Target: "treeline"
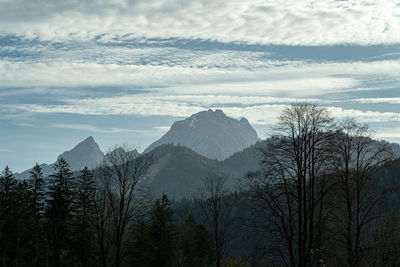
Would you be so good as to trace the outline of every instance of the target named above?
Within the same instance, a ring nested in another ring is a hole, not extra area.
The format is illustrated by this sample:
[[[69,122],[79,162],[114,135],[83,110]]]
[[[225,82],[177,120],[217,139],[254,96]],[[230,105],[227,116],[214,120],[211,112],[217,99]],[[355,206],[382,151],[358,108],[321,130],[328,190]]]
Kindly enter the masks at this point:
[[[262,240],[263,248],[270,262],[280,265],[305,267],[310,266],[400,266],[400,260],[399,214],[388,200],[399,194],[398,187],[389,183],[385,177],[389,171],[393,156],[391,149],[386,143],[373,140],[371,131],[368,126],[350,118],[339,121],[333,120],[326,108],[305,104],[298,104],[285,108],[281,115],[276,129],[278,134],[269,140],[267,146],[260,150],[261,167],[259,171],[248,174],[245,180],[245,187],[255,204],[254,229],[265,236]],[[400,178],[397,173],[397,186]]]
[[[129,150],[119,149],[109,156],[107,163],[95,171],[91,171],[85,168],[76,175],[70,170],[67,162],[61,157],[54,166],[54,173],[48,177],[44,178],[40,166],[36,164],[30,173],[30,178],[25,181],[16,180],[8,166],[0,173],[0,266],[139,266],[143,267],[162,266],[215,266],[215,251],[211,234],[204,226],[197,223],[189,214],[183,222],[175,222],[168,198],[166,194],[155,200],[149,200],[136,186],[145,175],[151,163],[151,159],[134,155]]]
[[[153,201],[147,196],[143,181],[147,178],[153,162],[150,154],[139,155],[128,148],[117,148],[107,154],[103,164],[92,172],[86,168],[75,174],[71,172],[66,161],[60,158],[54,166],[54,174],[44,178],[39,165],[35,165],[28,181],[17,181],[7,166],[0,174],[0,266],[150,266],[217,266],[286,266],[297,267],[320,266],[400,266],[400,206],[399,191],[400,167],[394,165],[392,153],[387,143],[373,140],[368,126],[349,119],[335,122],[325,108],[307,104],[297,104],[285,108],[279,119],[276,134],[259,149],[259,169],[240,178],[239,189],[233,193],[229,174],[211,174],[203,179],[203,185],[193,199],[170,203],[166,194]]]

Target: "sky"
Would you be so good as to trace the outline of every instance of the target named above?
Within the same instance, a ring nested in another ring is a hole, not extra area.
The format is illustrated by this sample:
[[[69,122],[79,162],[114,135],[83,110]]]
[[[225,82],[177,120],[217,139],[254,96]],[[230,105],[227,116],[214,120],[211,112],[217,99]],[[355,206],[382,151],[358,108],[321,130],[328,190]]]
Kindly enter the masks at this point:
[[[236,118],[246,117],[262,138],[267,137],[283,108],[291,103],[308,102],[327,107],[333,117],[340,119],[351,116],[370,125],[375,138],[400,143],[400,4],[390,0],[379,1],[273,0],[95,0],[89,1],[67,0],[0,0],[0,169],[8,164],[15,173],[32,167],[35,163],[53,163],[59,154],[70,149],[88,136],[93,136],[103,151],[118,144],[131,144],[142,150],[165,133],[174,121],[182,119],[202,110],[220,108],[229,116]]]

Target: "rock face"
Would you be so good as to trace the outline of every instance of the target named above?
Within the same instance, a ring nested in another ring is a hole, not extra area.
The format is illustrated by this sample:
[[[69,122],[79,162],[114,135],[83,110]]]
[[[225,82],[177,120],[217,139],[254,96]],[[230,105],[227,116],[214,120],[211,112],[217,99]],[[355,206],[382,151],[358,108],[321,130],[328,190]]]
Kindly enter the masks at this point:
[[[160,139],[149,146],[144,152],[146,153],[163,144],[168,144],[181,145],[187,147],[200,154],[211,159],[223,160],[235,153],[254,144],[259,140],[256,132],[245,118],[238,120],[229,117],[224,114],[222,110],[214,110],[209,109],[208,111],[203,111],[195,114],[184,120],[175,122],[167,133]]]
[[[93,169],[100,165],[104,157],[104,155],[97,144],[92,136],[91,136],[76,145],[73,149],[65,152],[58,156],[57,160],[62,156],[70,165],[71,170],[82,170],[86,165],[89,169]]]

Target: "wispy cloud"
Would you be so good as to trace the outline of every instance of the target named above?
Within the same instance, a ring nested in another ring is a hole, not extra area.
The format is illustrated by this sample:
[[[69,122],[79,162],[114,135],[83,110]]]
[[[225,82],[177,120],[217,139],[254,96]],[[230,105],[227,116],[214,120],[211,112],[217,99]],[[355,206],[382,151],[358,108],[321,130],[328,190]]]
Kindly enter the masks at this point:
[[[382,139],[391,138],[396,138],[400,139],[400,127],[390,127],[392,128],[383,127],[383,129],[382,129],[376,133],[376,136],[379,138],[384,138]]]
[[[396,104],[400,104],[400,97],[385,98],[381,98],[377,97],[379,98],[362,98],[351,100],[357,102],[369,104],[367,103],[381,103]]]
[[[71,39],[92,39],[99,36],[99,41],[108,42],[120,39],[141,38],[168,38],[173,37],[195,39],[218,40],[224,42],[238,42],[301,45],[325,45],[349,43],[356,44],[370,44],[393,43],[400,41],[400,28],[399,9],[396,1],[315,1],[279,0],[273,1],[243,0],[195,0],[191,1],[181,0],[156,0],[140,1],[136,0],[92,1],[65,1],[57,0],[49,2],[45,0],[31,1],[27,0],[17,1],[4,1],[0,2],[1,34],[14,33],[28,37],[37,37],[50,40]]]
[[[121,128],[100,127],[99,127],[91,125],[85,124],[55,124],[50,127],[58,128],[69,129],[87,131],[99,133],[111,134],[118,133],[128,133],[145,134],[149,132],[147,131],[140,130]]]
[[[282,94],[289,97],[305,97],[309,98],[324,94],[354,90],[379,90],[379,86],[375,88],[364,87],[370,83],[374,84],[385,78],[391,80],[391,85],[399,81],[400,61],[393,61],[346,63],[287,63],[283,66],[271,67],[263,69],[252,70],[244,68],[230,69],[207,69],[166,65],[152,66],[87,63],[61,62],[37,63],[0,61],[0,83],[2,88],[16,88],[12,91],[8,90],[1,93],[6,95],[29,94],[53,94],[58,95],[79,96],[83,87],[89,88],[122,86],[127,90],[131,89],[165,93],[184,94],[189,91],[193,94],[209,94],[213,95],[224,94],[275,96]],[[386,88],[382,84],[381,89]]]
[[[170,126],[157,126],[152,128],[154,129],[161,132],[167,132],[170,128]]]

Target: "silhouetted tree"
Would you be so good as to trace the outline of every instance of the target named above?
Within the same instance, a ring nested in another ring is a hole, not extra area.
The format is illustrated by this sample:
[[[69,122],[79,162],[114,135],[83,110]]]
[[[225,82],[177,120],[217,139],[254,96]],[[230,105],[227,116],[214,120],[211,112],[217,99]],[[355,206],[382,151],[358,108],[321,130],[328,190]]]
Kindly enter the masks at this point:
[[[327,176],[330,172],[328,147],[332,128],[332,120],[326,108],[308,104],[295,104],[284,109],[280,117],[276,131],[277,135],[270,139],[265,147],[260,150],[262,155],[260,171],[252,173],[247,176],[248,188],[258,203],[257,212],[266,212],[267,220],[261,230],[272,232],[272,236],[279,237],[273,248],[285,265],[303,267],[321,263],[321,253],[313,253],[323,251],[322,244],[326,230],[327,214],[324,208],[324,200],[329,190],[334,183]]]
[[[200,205],[207,227],[211,233],[216,254],[216,260],[215,262],[217,267],[221,267],[223,258],[230,240],[231,236],[233,220],[233,212],[232,208],[233,202],[233,198],[228,189],[227,186],[229,175],[213,174],[203,178],[203,187],[199,189],[198,196]]]
[[[94,206],[95,194],[94,178],[90,170],[86,167],[80,171],[80,175],[76,178],[75,185],[75,191],[73,201],[73,236],[74,251],[77,257],[78,266],[95,266],[96,261],[95,248],[95,243],[94,239],[95,235],[93,221],[95,214]]]
[[[176,266],[176,231],[172,218],[173,212],[170,207],[170,203],[166,194],[163,194],[160,199],[157,199],[154,203],[151,210],[150,221],[150,234],[153,242],[154,248],[154,254],[153,259],[151,262],[151,266],[154,267],[162,266],[169,267]]]
[[[45,202],[46,186],[43,176],[42,169],[37,163],[30,172],[30,177],[28,180],[30,195],[30,203],[31,217],[32,215],[31,222],[29,229],[33,236],[31,252],[30,258],[31,262],[31,266],[47,266],[47,240],[45,234],[44,226],[44,222],[43,218],[45,210],[44,206]]]
[[[150,225],[144,221],[140,221],[134,226],[130,235],[129,258],[129,266],[136,267],[150,267],[154,258],[156,249],[155,246],[154,241],[151,236]]]
[[[43,216],[44,210],[45,188],[45,182],[43,176],[42,169],[36,162],[36,164],[30,172],[30,177],[28,181],[28,182],[32,196],[31,202],[31,206],[34,216],[38,219],[39,219]]]
[[[184,267],[204,267],[213,266],[215,259],[215,252],[213,248],[213,242],[212,235],[207,231],[203,225],[198,225],[196,223],[190,214],[182,227],[180,235],[179,244],[179,266]]]
[[[392,212],[381,218],[375,221],[368,231],[368,234],[364,240],[366,252],[364,256],[365,258],[365,264],[368,264],[370,266],[388,266],[392,267],[396,266],[400,266],[400,216]]]
[[[339,128],[332,141],[330,150],[333,155],[331,160],[335,170],[335,178],[337,182],[333,196],[333,200],[336,204],[334,222],[338,237],[343,237],[342,241],[345,245],[346,249],[344,255],[338,255],[339,258],[349,266],[359,266],[361,264],[361,254],[364,249],[362,243],[366,233],[364,230],[370,223],[380,217],[382,213],[378,211],[378,205],[382,200],[384,195],[391,190],[382,186],[373,177],[374,172],[381,166],[387,162],[392,158],[392,154],[386,143],[378,142],[371,139],[371,132],[366,124],[358,124],[355,120],[350,118],[345,120],[340,123]]]
[[[46,213],[48,236],[52,249],[52,258],[51,265],[58,267],[64,264],[63,262],[67,261],[70,253],[71,224],[73,192],[73,188],[72,173],[66,160],[60,157],[54,166],[55,172],[50,176],[48,192],[47,193],[47,208]]]
[[[11,170],[7,165],[1,173],[0,178],[0,241],[1,262],[3,266],[9,266],[13,262],[11,257],[9,255],[10,252],[13,253],[11,236],[12,232],[10,231],[13,225],[13,215],[15,207],[15,194],[17,183]]]
[[[147,174],[152,163],[152,158],[147,155],[140,155],[128,147],[120,147],[109,152],[105,157],[104,163],[98,169],[95,174],[97,190],[96,197],[96,207],[97,221],[96,225],[97,233],[97,240],[101,253],[101,259],[103,266],[107,266],[111,262],[113,266],[120,267],[123,261],[126,252],[123,247],[128,224],[133,219],[134,215],[139,215],[143,205],[142,196],[139,191],[138,184]]]

